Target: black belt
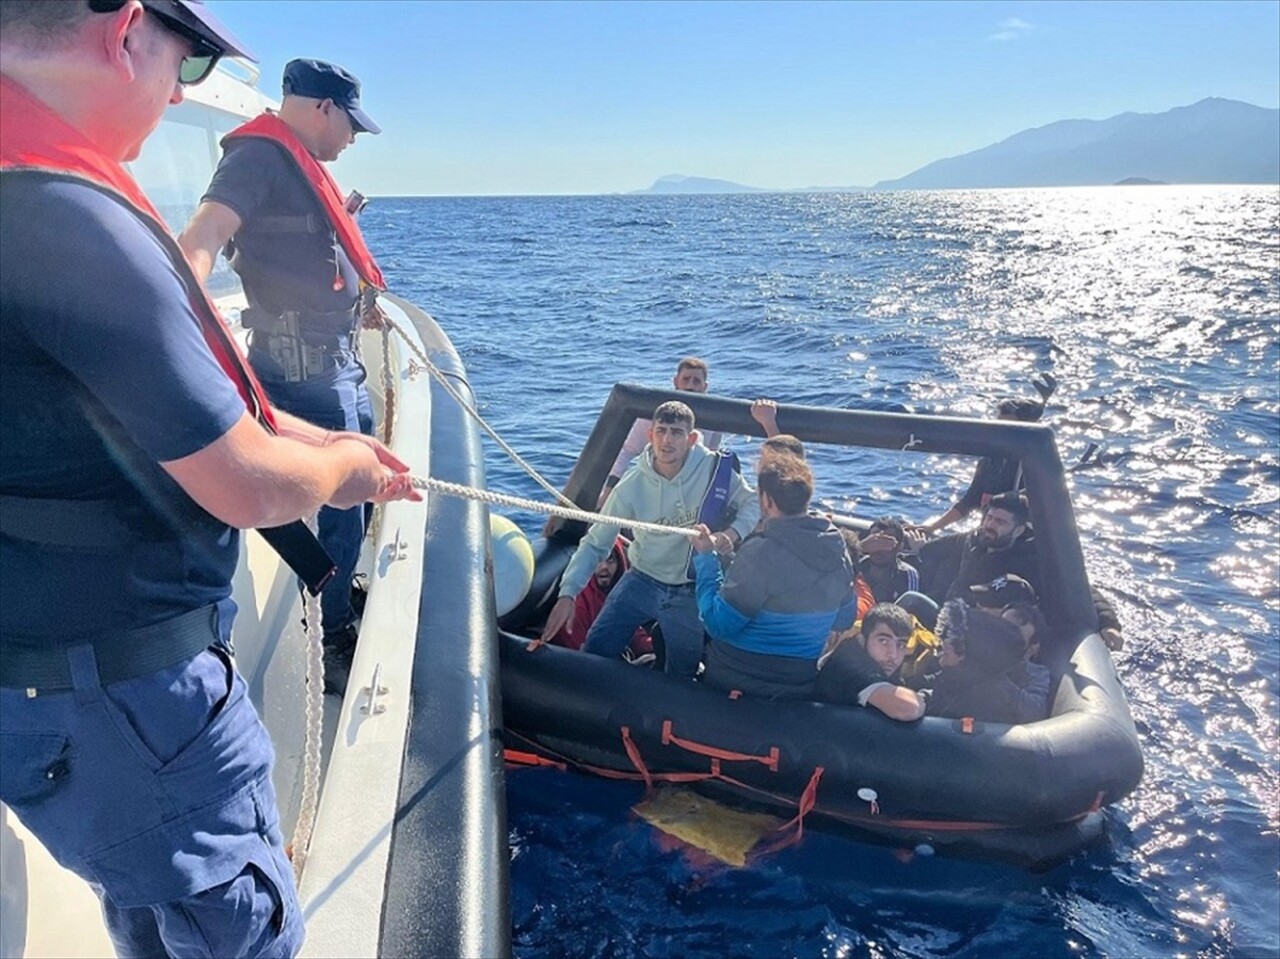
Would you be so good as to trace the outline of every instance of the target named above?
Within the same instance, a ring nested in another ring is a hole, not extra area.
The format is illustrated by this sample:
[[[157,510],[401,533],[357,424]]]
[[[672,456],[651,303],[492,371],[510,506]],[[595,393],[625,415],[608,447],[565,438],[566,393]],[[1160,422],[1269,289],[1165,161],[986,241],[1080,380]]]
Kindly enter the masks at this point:
[[[100,682],[103,686],[149,674],[189,659],[218,641],[216,606],[198,608],[170,620],[134,630],[85,639],[94,649]],[[74,689],[68,653],[69,646],[43,647],[20,647],[0,642],[0,687],[25,688],[47,692]]]
[[[120,513],[119,505],[113,501],[81,500],[42,500],[23,497],[0,496],[0,532],[17,539],[66,548],[116,548],[137,538],[138,532]]]
[[[288,311],[278,315],[257,307],[251,306],[241,312],[241,325],[257,334],[276,336],[294,336],[313,346],[331,346],[339,340],[348,339],[354,334],[357,322],[357,314],[354,306],[345,310],[328,312],[308,311]]]

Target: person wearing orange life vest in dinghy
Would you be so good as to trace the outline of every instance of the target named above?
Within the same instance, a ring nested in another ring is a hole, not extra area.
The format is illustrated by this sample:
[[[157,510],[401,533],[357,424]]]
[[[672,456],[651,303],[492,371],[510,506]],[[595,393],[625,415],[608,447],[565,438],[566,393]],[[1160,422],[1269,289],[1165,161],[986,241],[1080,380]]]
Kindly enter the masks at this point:
[[[415,498],[405,466],[368,436],[328,433],[273,409],[155,208],[124,168],[189,83],[200,82],[224,54],[246,55],[246,48],[195,0],[0,0],[0,428],[0,798],[58,861],[93,885],[117,952],[124,956],[292,956],[302,946],[303,922],[282,840],[272,781],[273,749],[229,652],[240,527],[286,527],[326,503],[342,508],[400,497]]]
[[[250,306],[240,317],[250,332],[249,359],[274,404],[318,426],[373,434],[373,418],[355,334],[363,303],[386,285],[335,182],[323,164],[334,160],[361,134],[381,131],[361,107],[359,80],[340,66],[311,59],[294,59],[284,67],[282,104],[278,113],[266,112],[223,137],[224,155],[201,202],[179,239],[201,278],[207,277],[220,250],[229,250],[230,265],[241,277]],[[326,692],[344,692],[358,634],[352,598],[352,580],[364,534],[365,511],[324,509],[319,516],[319,537],[338,569],[321,596]]]

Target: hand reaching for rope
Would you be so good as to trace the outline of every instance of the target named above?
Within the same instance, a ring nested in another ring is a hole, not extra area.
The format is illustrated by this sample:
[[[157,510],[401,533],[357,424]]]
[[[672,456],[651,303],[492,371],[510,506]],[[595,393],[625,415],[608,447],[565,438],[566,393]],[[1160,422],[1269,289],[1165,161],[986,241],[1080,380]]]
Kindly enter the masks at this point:
[[[331,432],[323,445],[342,457],[347,471],[345,478],[327,504],[338,509],[347,509],[367,502],[382,503],[403,499],[421,501],[422,495],[414,488],[408,466],[398,458],[385,446],[374,438],[351,432]]]

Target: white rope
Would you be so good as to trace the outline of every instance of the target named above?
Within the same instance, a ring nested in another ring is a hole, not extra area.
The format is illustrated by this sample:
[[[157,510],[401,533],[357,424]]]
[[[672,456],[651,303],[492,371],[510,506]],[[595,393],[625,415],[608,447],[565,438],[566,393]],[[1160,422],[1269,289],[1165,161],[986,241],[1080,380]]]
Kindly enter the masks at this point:
[[[393,434],[396,392],[390,354],[390,336],[385,328],[381,332],[381,345],[382,361],[380,374],[384,393],[384,414],[382,426],[382,442],[390,448]]]
[[[487,490],[481,490],[431,477],[415,476],[410,477],[413,488],[429,490],[452,496],[498,505],[509,506],[590,523],[601,523],[662,534],[672,534],[692,538],[698,535],[697,530],[689,527],[677,527],[591,512],[575,507],[563,507]]]
[[[481,415],[455,387],[419,346],[410,339],[400,327],[385,311],[381,311],[381,319],[398,334],[431,375],[468,414],[473,417],[479,426],[542,488],[562,504],[569,508],[577,508],[575,503],[552,485],[490,426]]]
[[[320,599],[304,589],[305,609],[305,631],[307,647],[306,680],[305,742],[303,772],[303,787],[299,813],[291,846],[295,881],[300,883],[315,823],[320,788],[323,723],[324,670]],[[315,515],[308,520],[308,525],[315,533],[317,520]]]

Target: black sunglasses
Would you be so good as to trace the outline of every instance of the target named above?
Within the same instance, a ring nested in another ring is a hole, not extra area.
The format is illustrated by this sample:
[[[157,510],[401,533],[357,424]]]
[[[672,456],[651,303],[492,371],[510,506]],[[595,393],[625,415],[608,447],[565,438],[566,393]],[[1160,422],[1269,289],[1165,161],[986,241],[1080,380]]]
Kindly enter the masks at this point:
[[[195,85],[207,78],[225,52],[213,44],[200,34],[177,18],[163,11],[154,2],[143,2],[143,7],[172,32],[193,44],[193,53],[183,58],[180,66],[178,81],[181,85]],[[120,10],[128,0],[89,0],[89,8],[96,13],[110,13]]]

